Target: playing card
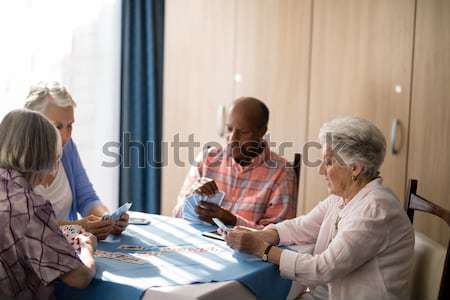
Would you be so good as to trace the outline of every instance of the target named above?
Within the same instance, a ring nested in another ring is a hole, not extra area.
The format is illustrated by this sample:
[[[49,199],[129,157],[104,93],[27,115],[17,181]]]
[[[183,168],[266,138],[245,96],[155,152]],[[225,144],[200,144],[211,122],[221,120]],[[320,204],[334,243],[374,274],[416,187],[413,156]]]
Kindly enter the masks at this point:
[[[205,197],[203,196],[198,194],[194,194],[186,198],[185,203],[189,206],[193,207],[194,208],[198,205],[199,201],[200,201]]]
[[[224,192],[218,192],[211,196],[206,196],[197,194],[193,194],[185,199],[184,205],[182,210],[182,214],[184,219],[193,223],[202,223],[200,224],[206,223],[199,219],[198,214],[194,211],[200,201],[204,201],[206,202],[215,204],[220,206],[224,198],[225,194]]]
[[[79,241],[77,237],[80,234],[85,233],[85,231],[82,226],[73,224],[69,224],[71,225],[64,225],[60,226],[60,228],[63,234],[66,239],[77,252],[78,254],[80,250],[81,249]]]
[[[120,207],[111,214],[106,214],[101,218],[104,220],[112,219],[110,220],[115,221],[116,221],[120,219],[121,216],[129,210],[132,205],[132,203],[126,203]]]
[[[220,206],[224,198],[225,194],[225,193],[220,191],[218,192],[217,192],[213,195],[206,198],[205,200],[206,202],[215,204],[219,206]]]
[[[146,262],[138,258],[124,253],[118,252],[110,252],[106,251],[96,250],[95,255],[97,257],[101,257],[111,259],[122,262],[126,263],[139,264],[143,264]]]
[[[114,256],[114,253],[112,252],[104,251],[100,250],[96,250],[95,252],[95,256],[98,257],[104,257],[109,258]]]
[[[157,251],[151,251],[147,252],[140,252],[132,254],[134,256],[143,257],[160,256],[161,252]]]
[[[202,247],[194,246],[183,247],[179,246],[176,246],[172,247],[164,247],[160,249],[161,256],[165,253],[197,253],[212,252],[216,252],[220,251],[220,249],[214,246],[206,246]]]
[[[183,214],[183,218],[186,220],[196,222],[198,221],[198,216],[193,213],[189,212]]]
[[[136,245],[129,245],[123,244],[118,246],[119,249],[129,250],[136,251],[140,251],[145,250],[145,247],[144,246]]]
[[[185,200],[182,211],[183,217],[184,218],[190,221],[198,221],[198,217],[195,211],[195,209],[199,200],[200,195],[196,194],[193,194],[185,199]]]
[[[216,218],[212,218],[212,221],[224,232],[229,232],[230,230],[220,219]]]

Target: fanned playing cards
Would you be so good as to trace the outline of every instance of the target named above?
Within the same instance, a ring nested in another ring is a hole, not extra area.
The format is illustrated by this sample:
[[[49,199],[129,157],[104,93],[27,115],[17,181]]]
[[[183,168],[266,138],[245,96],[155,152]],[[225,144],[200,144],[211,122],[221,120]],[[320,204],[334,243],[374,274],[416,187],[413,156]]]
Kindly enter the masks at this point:
[[[182,210],[183,218],[193,223],[204,223],[199,218],[197,212],[196,214],[195,209],[200,201],[203,201],[215,204],[220,206],[224,198],[225,194],[224,192],[218,192],[211,196],[207,196],[196,194],[190,196],[185,199],[184,205]]]
[[[73,224],[70,225],[64,225],[60,226],[60,228],[65,238],[76,251],[78,254],[80,251],[80,245],[79,241],[77,237],[80,234],[86,233],[82,226]]]

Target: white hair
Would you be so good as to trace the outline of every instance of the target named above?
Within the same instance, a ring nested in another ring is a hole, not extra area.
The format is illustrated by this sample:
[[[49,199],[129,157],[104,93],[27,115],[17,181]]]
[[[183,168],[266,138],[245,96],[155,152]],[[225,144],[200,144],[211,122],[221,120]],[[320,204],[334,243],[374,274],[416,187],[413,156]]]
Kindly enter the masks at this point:
[[[378,176],[380,167],[384,161],[386,150],[386,141],[382,132],[371,122],[365,119],[357,117],[346,116],[337,118],[327,123],[323,124],[320,130],[319,137],[321,144],[338,151],[333,155],[338,155],[347,165],[358,162],[364,167],[360,176],[370,180]]]
[[[75,102],[65,86],[58,82],[55,81],[51,82],[40,82],[36,85],[32,86],[26,99],[25,108],[43,113],[45,113],[49,105],[52,104],[58,107],[76,107],[76,102]]]

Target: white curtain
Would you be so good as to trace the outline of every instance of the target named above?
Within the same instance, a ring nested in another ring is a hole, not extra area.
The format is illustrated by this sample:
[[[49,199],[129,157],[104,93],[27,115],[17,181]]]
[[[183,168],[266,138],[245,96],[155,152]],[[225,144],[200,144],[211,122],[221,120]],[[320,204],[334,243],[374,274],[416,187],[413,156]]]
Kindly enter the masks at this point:
[[[0,50],[0,118],[13,109],[23,107],[24,102],[29,86],[39,81],[57,80],[63,82],[68,88],[77,103],[73,135],[89,177],[102,201],[112,210],[118,206],[119,166],[112,168],[102,167],[102,162],[109,159],[103,155],[102,149],[104,144],[110,141],[119,141],[120,117],[120,90],[121,0],[16,0],[0,2],[0,36],[2,40]]]

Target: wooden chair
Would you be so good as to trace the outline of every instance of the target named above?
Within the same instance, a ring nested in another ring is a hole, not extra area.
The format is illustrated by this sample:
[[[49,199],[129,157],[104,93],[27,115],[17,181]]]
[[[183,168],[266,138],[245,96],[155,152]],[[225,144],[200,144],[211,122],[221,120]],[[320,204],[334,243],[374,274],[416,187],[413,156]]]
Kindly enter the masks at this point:
[[[301,154],[299,153],[295,153],[294,156],[293,166],[296,177],[297,183],[297,187],[299,184],[300,180],[301,162]]]
[[[296,204],[295,210],[296,209],[297,211],[298,201],[298,193],[300,186],[300,180],[301,162],[302,164],[301,158],[301,154],[299,153],[295,153],[294,155],[294,159],[292,163],[289,163],[289,167],[293,168],[296,177],[296,181],[295,183],[297,187]]]
[[[447,210],[429,201],[422,197],[417,194],[417,187],[418,181],[414,179],[410,179],[408,182],[408,185],[405,202],[405,209],[408,216],[412,224],[413,223],[414,213],[416,210],[432,214],[439,217],[445,221],[450,229],[450,211]],[[449,259],[450,241],[449,242],[445,258],[445,261],[441,280],[440,284],[438,300],[450,300],[450,271],[449,267],[450,261]]]

